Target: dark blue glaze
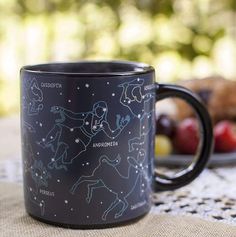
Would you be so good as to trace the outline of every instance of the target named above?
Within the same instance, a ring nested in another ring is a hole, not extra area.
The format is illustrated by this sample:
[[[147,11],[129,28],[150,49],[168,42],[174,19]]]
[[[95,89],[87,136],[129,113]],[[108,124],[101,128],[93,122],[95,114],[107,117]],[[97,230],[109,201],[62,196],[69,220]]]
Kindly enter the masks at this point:
[[[154,81],[154,71],[134,73],[134,75],[112,75],[108,74],[102,75],[70,74],[58,73],[54,74],[28,70],[26,68],[21,71],[21,96],[22,114],[21,118],[24,168],[24,188],[26,209],[28,213],[43,220],[59,224],[73,226],[104,225],[127,221],[143,215],[148,212],[151,206],[151,200],[153,173],[154,119],[155,90]]]

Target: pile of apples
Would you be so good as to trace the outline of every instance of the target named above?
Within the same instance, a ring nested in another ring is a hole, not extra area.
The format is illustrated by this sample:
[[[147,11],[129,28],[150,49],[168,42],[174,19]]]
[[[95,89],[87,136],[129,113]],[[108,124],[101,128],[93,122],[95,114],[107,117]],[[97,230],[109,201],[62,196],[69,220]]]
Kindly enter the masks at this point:
[[[172,153],[183,154],[195,154],[198,146],[199,140],[199,127],[197,119],[193,118],[188,118],[183,120],[178,123],[169,117],[168,115],[163,114],[156,117],[156,129],[155,152],[156,156],[160,155],[164,156]],[[233,121],[227,120],[223,120],[214,125],[214,141],[215,145],[214,148],[214,152],[219,153],[224,153],[236,151],[236,125]]]

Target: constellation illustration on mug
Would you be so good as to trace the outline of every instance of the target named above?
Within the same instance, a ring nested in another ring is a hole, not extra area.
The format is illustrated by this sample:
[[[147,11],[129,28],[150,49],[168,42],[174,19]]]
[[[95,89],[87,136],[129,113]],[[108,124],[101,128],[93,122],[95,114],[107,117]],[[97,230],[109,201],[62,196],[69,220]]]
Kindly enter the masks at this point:
[[[144,80],[139,78],[136,78],[130,82],[126,82],[119,85],[118,86],[118,87],[122,87],[122,92],[120,98],[120,103],[124,106],[128,108],[134,117],[141,118],[143,112],[144,102],[152,98],[155,98],[155,93],[153,92],[147,92],[145,93],[143,88]]]
[[[120,113],[116,115],[116,128],[112,130],[110,123],[107,119],[108,109],[107,103],[103,101],[99,101],[94,104],[92,110],[87,112],[82,112],[76,113],[72,111],[59,106],[53,106],[50,111],[55,114],[59,114],[60,118],[55,120],[55,124],[46,136],[46,138],[43,138],[38,144],[45,149],[49,147],[54,154],[49,163],[48,166],[51,169],[63,169],[67,170],[67,165],[72,164],[73,160],[80,156],[84,152],[87,150],[87,146],[91,143],[93,137],[99,133],[103,131],[108,138],[114,139],[119,136],[123,129],[126,127],[130,120],[130,116],[121,117]],[[70,141],[67,141],[69,137]]]
[[[34,184],[34,187],[30,186],[31,187],[27,187],[27,193],[30,201],[36,205],[40,208],[41,215],[43,216],[45,212],[45,204],[44,200],[40,200],[38,197],[39,189],[41,187],[47,187],[48,185],[48,179],[52,177],[51,176],[50,174],[43,165],[42,161],[39,160],[39,161],[35,159],[32,147],[29,141],[28,133],[35,133],[35,129],[29,124],[27,122],[23,122],[22,127],[23,125],[23,140],[22,138],[23,151],[25,152],[27,159],[24,160],[24,171],[25,175],[30,173],[30,177],[31,177]]]
[[[25,94],[23,97],[23,108],[27,109],[27,112],[29,116],[38,115],[39,113],[43,108],[43,93],[41,89],[40,89],[36,79],[35,78],[30,81],[24,86]],[[25,81],[27,81],[26,79]]]
[[[144,111],[141,118],[139,120],[139,133],[138,137],[136,137],[129,139],[128,143],[129,147],[129,152],[133,151],[134,149],[134,145],[136,144],[140,144],[138,145],[144,144],[145,139],[146,137],[150,132],[153,126],[154,122],[154,117],[155,119],[154,112],[154,106],[152,106],[152,103],[154,103],[153,97],[150,97],[149,99],[144,102]],[[150,107],[149,107],[151,104],[151,110]],[[149,101],[152,100],[151,102]]]
[[[32,166],[31,167],[31,171],[30,169],[31,176],[35,184],[35,189],[34,189],[31,187],[28,188],[28,192],[30,192],[30,198],[32,202],[39,206],[41,211],[41,215],[44,215],[45,211],[45,204],[44,200],[39,200],[37,196],[38,196],[40,187],[48,187],[48,179],[51,178],[51,175],[44,166],[41,160],[35,160]]]
[[[30,167],[34,160],[34,155],[32,147],[29,141],[30,141],[29,135],[27,134],[31,133],[35,133],[36,132],[34,127],[30,124],[24,121],[23,120],[21,124],[22,128],[22,141],[21,139],[23,151],[27,154],[27,159],[24,159],[24,171],[27,172],[30,170]]]
[[[127,198],[132,194],[136,187],[138,182],[142,176],[148,176],[142,174],[145,172],[144,168],[146,156],[146,153],[144,149],[140,149],[136,158],[132,157],[131,156],[127,157],[128,167],[128,172],[126,176],[122,175],[119,171],[117,167],[121,160],[119,154],[115,160],[110,160],[106,155],[102,155],[99,159],[99,163],[97,167],[93,171],[91,175],[87,176],[81,176],[72,187],[70,191],[74,195],[76,190],[81,184],[86,183],[88,190],[86,199],[87,203],[90,203],[92,199],[95,190],[101,188],[106,188],[110,192],[114,194],[115,198],[111,203],[109,207],[104,211],[102,216],[102,220],[106,220],[108,214],[119,205],[120,207],[119,211],[115,213],[114,218],[118,218],[122,216],[129,205]],[[111,179],[107,179],[107,173],[113,174]],[[140,187],[143,194],[144,191],[144,184],[142,183]]]

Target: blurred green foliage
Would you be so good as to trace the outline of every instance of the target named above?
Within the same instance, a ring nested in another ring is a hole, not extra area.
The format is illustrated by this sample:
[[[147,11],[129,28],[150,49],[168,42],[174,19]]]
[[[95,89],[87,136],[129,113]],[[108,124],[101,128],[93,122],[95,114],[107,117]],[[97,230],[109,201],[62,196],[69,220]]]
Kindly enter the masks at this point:
[[[235,22],[236,12],[236,0],[230,0],[112,0],[89,0],[0,0],[0,116],[18,110],[18,72],[21,65],[39,63],[50,61],[73,61],[81,59],[122,59],[145,62],[157,66],[157,80],[172,81],[193,77],[200,77],[216,73],[230,78],[235,76],[235,68],[234,64],[236,59],[234,48],[236,29]]]

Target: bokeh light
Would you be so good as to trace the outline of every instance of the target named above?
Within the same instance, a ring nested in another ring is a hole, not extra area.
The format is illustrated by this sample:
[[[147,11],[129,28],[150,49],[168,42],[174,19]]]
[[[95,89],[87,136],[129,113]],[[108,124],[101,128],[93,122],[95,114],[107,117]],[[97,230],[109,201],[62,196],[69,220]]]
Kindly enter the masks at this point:
[[[229,79],[236,79],[236,7],[235,0],[158,0],[144,0],[91,1],[37,0],[0,0],[0,116],[19,111],[19,70],[22,65],[56,61],[74,61],[88,59],[106,60],[113,59],[122,59],[136,61],[140,61],[151,64],[157,69],[157,81],[173,82],[194,77],[200,78],[214,74],[219,74]]]

